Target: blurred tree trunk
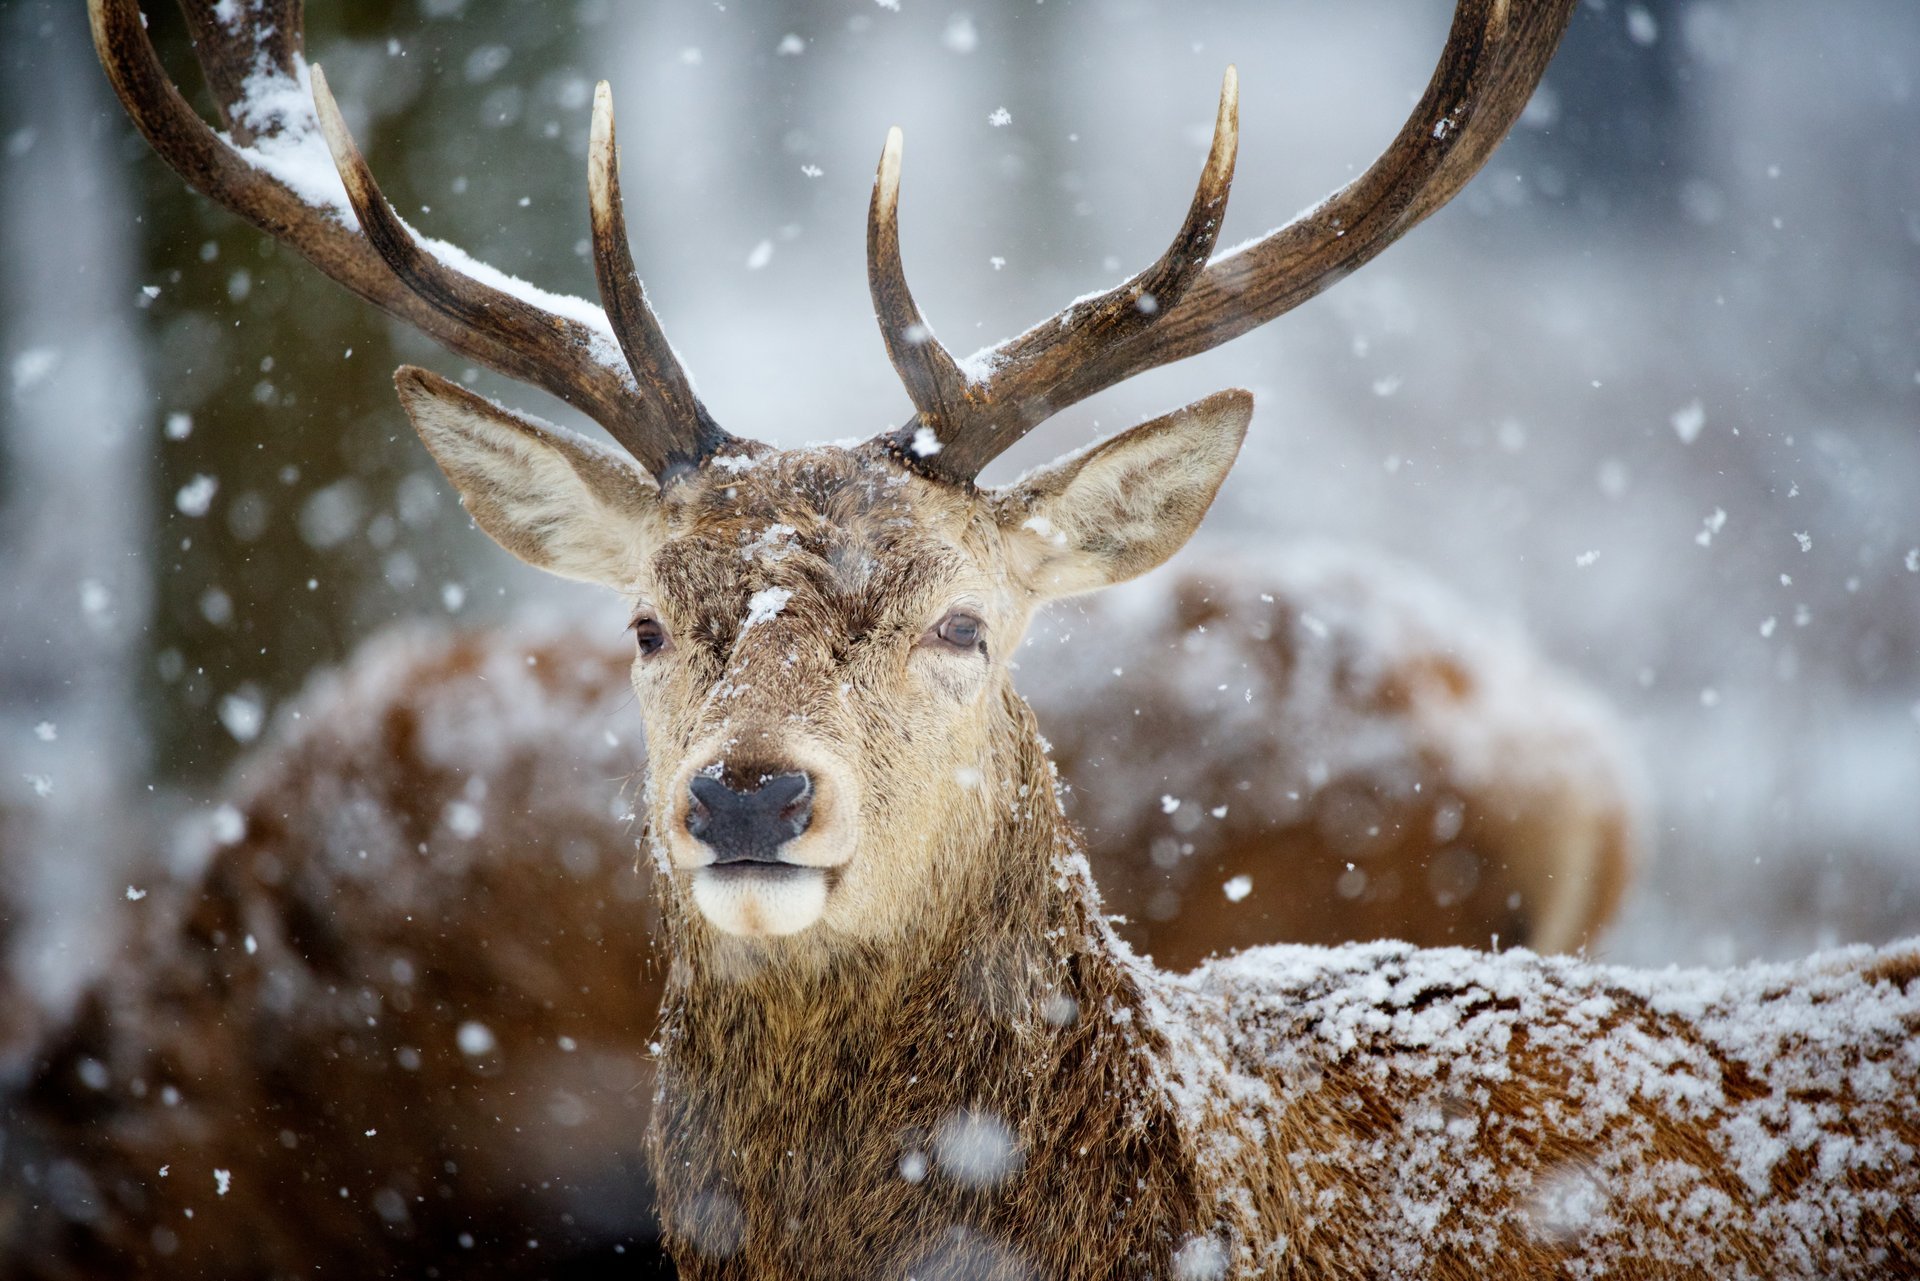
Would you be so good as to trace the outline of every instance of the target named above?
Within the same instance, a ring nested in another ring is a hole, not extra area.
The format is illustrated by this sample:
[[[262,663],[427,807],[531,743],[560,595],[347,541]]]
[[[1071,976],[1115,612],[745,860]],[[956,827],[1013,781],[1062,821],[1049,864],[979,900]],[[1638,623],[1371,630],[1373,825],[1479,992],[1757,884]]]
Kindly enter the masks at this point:
[[[149,433],[142,412],[147,384],[132,318],[141,302],[118,112],[96,67],[81,5],[47,2],[10,6],[0,18],[6,71],[0,78],[0,139],[4,139],[4,181],[0,183],[0,289],[7,300],[0,321],[10,383],[0,417],[0,680],[0,805],[5,807],[5,880],[27,926],[14,941],[28,981],[47,999],[69,996],[82,978],[96,930],[116,894],[135,830],[135,786],[149,759],[137,698],[137,673],[154,594],[148,576]]]

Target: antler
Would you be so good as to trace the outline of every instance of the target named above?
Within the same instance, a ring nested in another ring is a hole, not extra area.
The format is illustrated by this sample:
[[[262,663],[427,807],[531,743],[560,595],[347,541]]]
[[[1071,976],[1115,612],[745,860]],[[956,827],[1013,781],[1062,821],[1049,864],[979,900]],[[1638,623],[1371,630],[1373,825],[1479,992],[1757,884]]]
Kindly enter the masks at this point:
[[[445,245],[417,238],[388,205],[347,132],[318,67],[313,69],[311,95],[304,82],[302,0],[255,0],[231,23],[205,0],[180,0],[229,141],[214,132],[183,98],[158,61],[135,0],[88,0],[96,51],[127,112],[152,146],[189,185],[299,252],[324,273],[371,303],[420,329],[455,354],[549,391],[599,421],[657,480],[700,462],[734,443],[700,404],[640,290],[624,240],[614,168],[610,98],[597,96],[590,184],[593,189],[596,271],[612,320],[593,304],[527,287]],[[320,177],[336,167],[345,191],[334,189]]]
[[[663,407],[671,421],[693,425],[695,448],[685,462],[696,465],[733,441],[713,420],[698,397],[647,300],[628,245],[619,180],[614,118],[609,84],[603,80],[596,86],[589,149],[589,195],[596,279],[603,304],[629,366],[653,402]]]
[[[938,479],[970,484],[984,466],[1052,414],[1147,369],[1206,351],[1289,311],[1365,263],[1456,194],[1477,171],[1520,114],[1557,46],[1578,0],[1458,0],[1448,40],[1426,91],[1385,153],[1362,176],[1284,226],[1209,263],[1232,175],[1237,129],[1237,85],[1232,67],[1227,72],[1207,166],[1180,234],[1159,262],[1116,288],[1070,307],[1017,337],[957,362],[933,336],[908,291],[900,261],[897,228],[900,136],[892,131],[881,159],[869,215],[869,281],[888,352],[917,410],[914,420],[881,437],[913,465]]]

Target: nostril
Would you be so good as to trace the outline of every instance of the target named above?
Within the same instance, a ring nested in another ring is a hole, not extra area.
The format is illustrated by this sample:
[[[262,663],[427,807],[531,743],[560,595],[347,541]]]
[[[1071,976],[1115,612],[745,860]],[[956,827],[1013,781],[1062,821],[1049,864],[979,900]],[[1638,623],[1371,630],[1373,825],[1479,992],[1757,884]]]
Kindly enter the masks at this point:
[[[779,809],[778,819],[787,824],[795,837],[805,832],[810,824],[813,800],[810,779],[804,775],[799,775],[800,784],[800,792]]]
[[[692,795],[685,820],[685,825],[690,834],[697,839],[703,837],[712,824],[712,810],[699,796],[697,792]]]
[[[694,805],[709,812],[716,808],[725,809],[729,799],[737,795],[717,778],[705,775],[697,775],[689,781],[689,790]]]

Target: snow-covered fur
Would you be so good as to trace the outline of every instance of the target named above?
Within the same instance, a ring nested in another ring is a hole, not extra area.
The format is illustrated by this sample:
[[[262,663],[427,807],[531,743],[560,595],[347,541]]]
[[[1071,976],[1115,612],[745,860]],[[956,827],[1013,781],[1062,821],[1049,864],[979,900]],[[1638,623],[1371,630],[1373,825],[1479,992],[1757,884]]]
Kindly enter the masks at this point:
[[[1772,1281],[1920,1276],[1920,939],[1877,950],[1854,946],[1794,963],[1721,971],[1637,971],[1517,951],[1498,954],[1382,943],[1333,949],[1278,946],[1251,950],[1187,976],[1146,979],[1146,1025],[1162,1030],[1173,1049],[1154,1058],[1180,1115],[1208,1117],[1193,1133],[1200,1164],[1218,1188],[1223,1252],[1235,1274],[1420,1277],[1717,1277]]]

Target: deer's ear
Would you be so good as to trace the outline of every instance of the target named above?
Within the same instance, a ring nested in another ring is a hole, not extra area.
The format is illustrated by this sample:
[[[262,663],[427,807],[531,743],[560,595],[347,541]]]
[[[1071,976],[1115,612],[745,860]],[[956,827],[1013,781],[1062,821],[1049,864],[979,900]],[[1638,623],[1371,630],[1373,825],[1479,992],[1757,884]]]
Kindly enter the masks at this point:
[[[395,376],[400,399],[413,425],[476,523],[502,547],[530,565],[566,577],[624,589],[632,583],[657,539],[658,488],[646,474],[626,459],[567,430],[509,410],[420,368],[404,365]]]
[[[1133,427],[1026,475],[995,495],[1001,524],[1012,541],[1030,587],[1043,600],[1090,591],[1130,579],[1162,564],[1186,543],[1203,518],[1239,451],[1253,410],[1250,392],[1234,390],[1220,393],[1165,416]]]

